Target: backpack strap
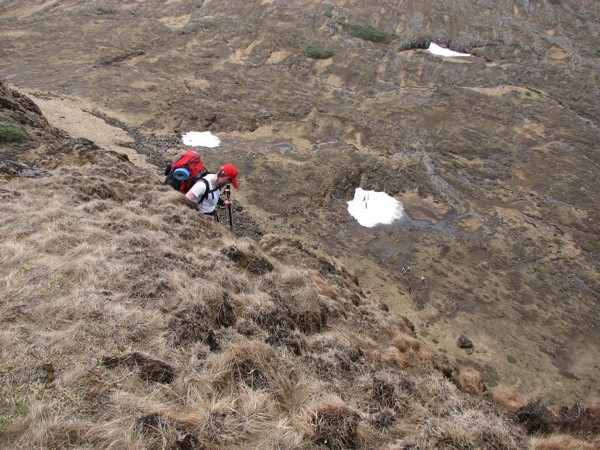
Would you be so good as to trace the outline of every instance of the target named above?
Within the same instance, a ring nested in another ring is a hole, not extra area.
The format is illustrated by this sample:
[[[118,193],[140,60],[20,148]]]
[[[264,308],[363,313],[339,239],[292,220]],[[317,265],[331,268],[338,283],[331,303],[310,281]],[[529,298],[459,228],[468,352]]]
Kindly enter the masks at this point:
[[[205,186],[205,192],[201,197],[198,202],[198,204],[202,203],[203,201],[207,199],[208,195],[220,189],[219,188],[218,186],[214,189],[211,190],[210,187],[209,182],[205,178],[201,178],[200,181],[204,182]]]

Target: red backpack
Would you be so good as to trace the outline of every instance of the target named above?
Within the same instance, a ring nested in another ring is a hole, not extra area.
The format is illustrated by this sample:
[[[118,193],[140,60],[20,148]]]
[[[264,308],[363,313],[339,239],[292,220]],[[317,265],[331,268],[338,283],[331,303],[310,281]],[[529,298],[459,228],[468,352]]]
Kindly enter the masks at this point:
[[[166,178],[163,184],[172,186],[176,190],[180,191],[184,194],[188,192],[191,187],[200,179],[209,173],[205,168],[199,154],[190,150],[181,154],[170,164],[168,164],[165,172]]]

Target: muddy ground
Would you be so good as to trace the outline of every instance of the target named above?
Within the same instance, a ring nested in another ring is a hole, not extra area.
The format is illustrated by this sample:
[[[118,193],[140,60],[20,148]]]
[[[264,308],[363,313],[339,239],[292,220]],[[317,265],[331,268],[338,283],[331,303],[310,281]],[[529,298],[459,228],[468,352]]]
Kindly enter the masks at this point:
[[[513,389],[527,396],[541,396],[551,404],[600,401],[598,300],[600,296],[599,236],[600,50],[598,46],[600,7],[596,1],[481,1],[475,6],[449,1],[157,1],[9,1],[0,2],[0,77],[33,97],[54,125],[130,155],[135,164],[156,166],[156,181],[160,183],[163,162],[181,151],[180,132],[209,130],[222,139],[222,147],[201,150],[210,168],[231,160],[241,171],[234,215],[237,233],[257,237],[266,232],[291,234],[340,259],[358,274],[361,286],[416,323],[418,334],[463,367],[471,364],[483,373],[489,390]],[[356,187],[386,192],[403,203],[408,217],[392,225],[364,229],[346,211]],[[341,23],[373,26],[394,36],[387,45],[356,37]],[[431,41],[475,56],[468,58],[442,58],[425,51]],[[305,53],[310,44],[334,51],[329,59],[311,59]],[[462,333],[475,343],[470,355],[455,344]]]

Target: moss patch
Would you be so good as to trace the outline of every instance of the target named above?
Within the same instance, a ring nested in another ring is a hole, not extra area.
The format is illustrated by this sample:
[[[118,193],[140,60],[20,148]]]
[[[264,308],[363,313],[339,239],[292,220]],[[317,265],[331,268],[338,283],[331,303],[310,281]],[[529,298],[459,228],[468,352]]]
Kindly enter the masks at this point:
[[[7,143],[15,143],[24,141],[29,139],[29,135],[23,127],[13,120],[7,117],[0,116],[0,142]]]
[[[307,47],[306,52],[307,56],[311,58],[320,59],[326,59],[331,57],[334,55],[334,51],[329,49],[324,49],[320,47],[312,45]]]
[[[351,36],[370,41],[380,43],[389,43],[398,38],[398,36],[392,33],[389,33],[368,25],[354,24],[345,21],[341,21],[340,24]]]

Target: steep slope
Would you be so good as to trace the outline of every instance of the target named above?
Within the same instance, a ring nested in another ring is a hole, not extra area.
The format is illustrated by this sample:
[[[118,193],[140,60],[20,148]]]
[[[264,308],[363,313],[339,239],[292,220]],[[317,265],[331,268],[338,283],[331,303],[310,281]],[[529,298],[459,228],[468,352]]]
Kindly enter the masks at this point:
[[[600,60],[598,47],[600,3],[594,0],[538,0],[458,2],[450,0],[237,1],[77,0],[27,2],[8,0],[0,4],[0,76],[40,97],[84,99],[106,111],[97,115],[129,132],[137,150],[157,166],[177,152],[178,132],[209,129],[223,139],[222,147],[205,155],[215,165],[226,159],[237,162],[245,182],[237,197],[251,226],[235,230],[256,237],[271,232],[293,236],[334,256],[360,275],[363,287],[384,299],[393,311],[406,315],[416,324],[417,333],[459,365],[476,365],[491,390],[516,390],[527,396],[542,396],[551,403],[599,401],[598,330],[600,205],[598,176]],[[345,208],[356,187],[385,192],[403,203],[407,217],[394,225],[366,229],[355,222]],[[425,50],[431,41],[474,56],[467,58],[442,58]],[[331,58],[317,59],[306,56],[309,45],[334,52]],[[462,333],[475,343],[470,355],[455,344]],[[381,43],[368,39],[380,33],[390,38]]]
[[[477,383],[468,383],[447,360],[416,338],[413,325],[361,290],[357,278],[338,263],[303,246],[298,240],[271,235],[258,242],[233,237],[227,229],[190,209],[180,194],[160,185],[151,172],[132,165],[124,155],[100,148],[86,139],[73,139],[49,125],[32,101],[0,84],[0,117],[25,133],[23,138],[1,143],[0,296],[0,374],[2,390],[0,445],[4,448],[116,447],[121,448],[394,448],[443,446],[517,448],[528,446],[522,432],[480,397],[464,395],[455,384],[482,390]]]

